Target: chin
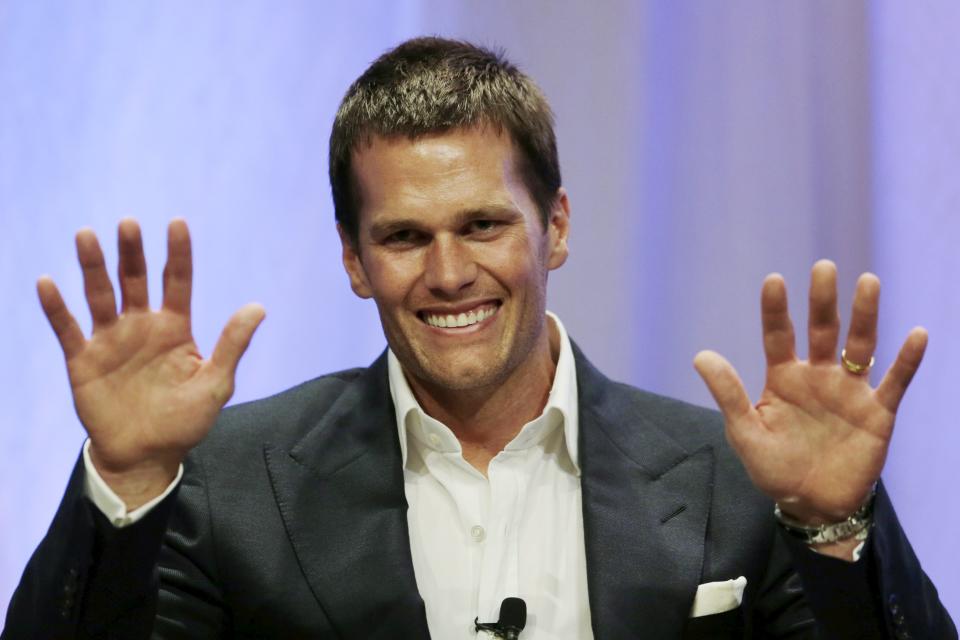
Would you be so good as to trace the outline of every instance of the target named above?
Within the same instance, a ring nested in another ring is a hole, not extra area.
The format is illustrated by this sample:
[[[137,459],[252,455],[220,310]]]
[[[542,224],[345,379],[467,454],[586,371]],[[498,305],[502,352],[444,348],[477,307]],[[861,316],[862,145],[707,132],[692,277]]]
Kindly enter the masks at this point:
[[[439,366],[427,359],[414,358],[416,368],[407,368],[409,372],[424,383],[435,387],[453,391],[466,391],[488,387],[502,382],[507,376],[506,367],[504,362],[491,363],[483,365],[476,361],[462,364],[448,363],[448,366]]]

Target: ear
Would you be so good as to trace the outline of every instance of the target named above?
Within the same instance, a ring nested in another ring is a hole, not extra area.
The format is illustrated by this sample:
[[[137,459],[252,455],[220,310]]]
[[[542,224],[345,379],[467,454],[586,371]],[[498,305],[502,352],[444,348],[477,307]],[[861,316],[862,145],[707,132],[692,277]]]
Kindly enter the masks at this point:
[[[358,251],[353,241],[338,222],[337,229],[342,245],[342,261],[346,272],[349,277],[352,290],[357,296],[367,299],[373,297],[372,288],[370,285]]]
[[[567,242],[569,231],[570,209],[568,196],[564,188],[560,186],[548,221],[548,256],[547,267],[552,270],[561,267],[565,262],[569,254]]]

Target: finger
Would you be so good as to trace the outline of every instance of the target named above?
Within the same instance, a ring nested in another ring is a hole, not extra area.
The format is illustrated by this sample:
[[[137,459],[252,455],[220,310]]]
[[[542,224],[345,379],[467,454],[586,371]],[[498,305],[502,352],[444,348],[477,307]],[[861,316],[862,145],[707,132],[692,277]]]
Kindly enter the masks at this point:
[[[809,298],[809,319],[808,323],[809,359],[811,363],[836,363],[836,351],[840,327],[840,323],[837,307],[837,273],[835,264],[828,260],[820,260],[812,268]]]
[[[171,222],[168,228],[168,252],[167,261],[163,274],[163,308],[189,315],[192,289],[192,256],[189,232],[186,223],[181,219],[176,219]]]
[[[761,308],[764,348],[768,366],[772,366],[793,360],[795,356],[795,339],[793,327],[788,311],[786,287],[783,278],[778,274],[770,274],[764,281],[761,294]]]
[[[892,413],[896,412],[905,392],[921,363],[928,341],[928,333],[921,327],[915,327],[908,335],[897,356],[895,361],[888,370],[876,390],[876,397],[879,402]]]
[[[879,279],[873,274],[865,273],[857,280],[849,329],[845,346],[845,356],[848,361],[857,364],[867,365],[873,356],[876,347],[877,335],[877,326],[880,285]]]
[[[78,257],[82,270],[86,297],[92,318],[94,330],[111,325],[117,318],[116,300],[112,284],[107,273],[103,254],[96,236],[90,229],[84,229],[77,233],[76,242]]]
[[[255,331],[265,317],[265,310],[260,304],[248,304],[241,308],[231,317],[220,336],[211,357],[211,364],[232,380],[234,376],[240,359],[248,347]]]
[[[706,384],[718,407],[723,414],[728,425],[740,422],[743,418],[749,415],[754,409],[739,377],[730,363],[714,351],[701,351],[694,357],[694,367]]]
[[[128,218],[121,221],[118,230],[118,243],[119,257],[118,276],[121,292],[122,311],[135,310],[146,310],[149,305],[146,264],[143,251],[140,227],[135,220]]]
[[[58,289],[52,279],[47,276],[42,276],[37,283],[37,290],[42,308],[60,343],[66,359],[70,359],[84,348],[85,338],[77,322],[66,306]]]

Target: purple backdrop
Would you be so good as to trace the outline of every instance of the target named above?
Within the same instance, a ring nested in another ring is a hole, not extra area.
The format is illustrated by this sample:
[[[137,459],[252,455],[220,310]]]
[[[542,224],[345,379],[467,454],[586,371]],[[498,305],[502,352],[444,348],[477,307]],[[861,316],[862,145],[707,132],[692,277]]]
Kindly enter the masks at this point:
[[[230,311],[249,300],[264,302],[269,314],[241,368],[235,401],[262,396],[331,369],[368,363],[384,347],[374,308],[352,297],[341,269],[326,178],[326,140],[336,104],[349,83],[378,53],[407,36],[434,32],[503,47],[541,83],[556,109],[564,176],[573,204],[572,258],[551,284],[551,305],[595,362],[614,377],[707,405],[709,398],[689,364],[697,349],[713,347],[731,358],[755,394],[763,376],[758,311],[759,282],[770,270],[785,273],[794,295],[793,308],[802,319],[808,268],[820,256],[839,263],[844,306],[858,272],[874,269],[885,283],[879,364],[887,365],[910,325],[930,327],[931,350],[905,404],[885,476],[909,534],[949,609],[960,614],[960,583],[949,561],[958,524],[950,475],[960,444],[947,403],[957,387],[950,364],[960,362],[959,280],[960,198],[960,84],[958,75],[960,7],[952,3],[845,2],[769,3],[478,1],[219,3],[32,2],[0,2],[0,294],[6,302],[0,384],[6,397],[0,408],[0,487],[0,617],[28,557],[47,527],[81,443],[58,347],[35,301],[34,280],[50,272],[87,327],[72,246],[73,232],[86,225],[101,233],[112,261],[115,223],[128,214],[141,219],[154,274],[163,261],[163,229],[170,216],[186,216],[196,239],[195,327],[200,346],[208,351]]]

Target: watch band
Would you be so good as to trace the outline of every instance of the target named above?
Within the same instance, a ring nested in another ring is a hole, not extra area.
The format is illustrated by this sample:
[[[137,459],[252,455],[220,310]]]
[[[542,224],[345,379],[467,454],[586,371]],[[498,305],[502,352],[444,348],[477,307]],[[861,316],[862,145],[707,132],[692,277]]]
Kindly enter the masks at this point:
[[[844,521],[830,524],[823,524],[816,526],[808,526],[786,515],[781,509],[779,504],[775,504],[774,515],[778,522],[790,535],[803,541],[808,545],[831,543],[855,537],[859,541],[865,540],[873,521],[873,506],[876,489],[875,484],[868,497],[862,506]]]

